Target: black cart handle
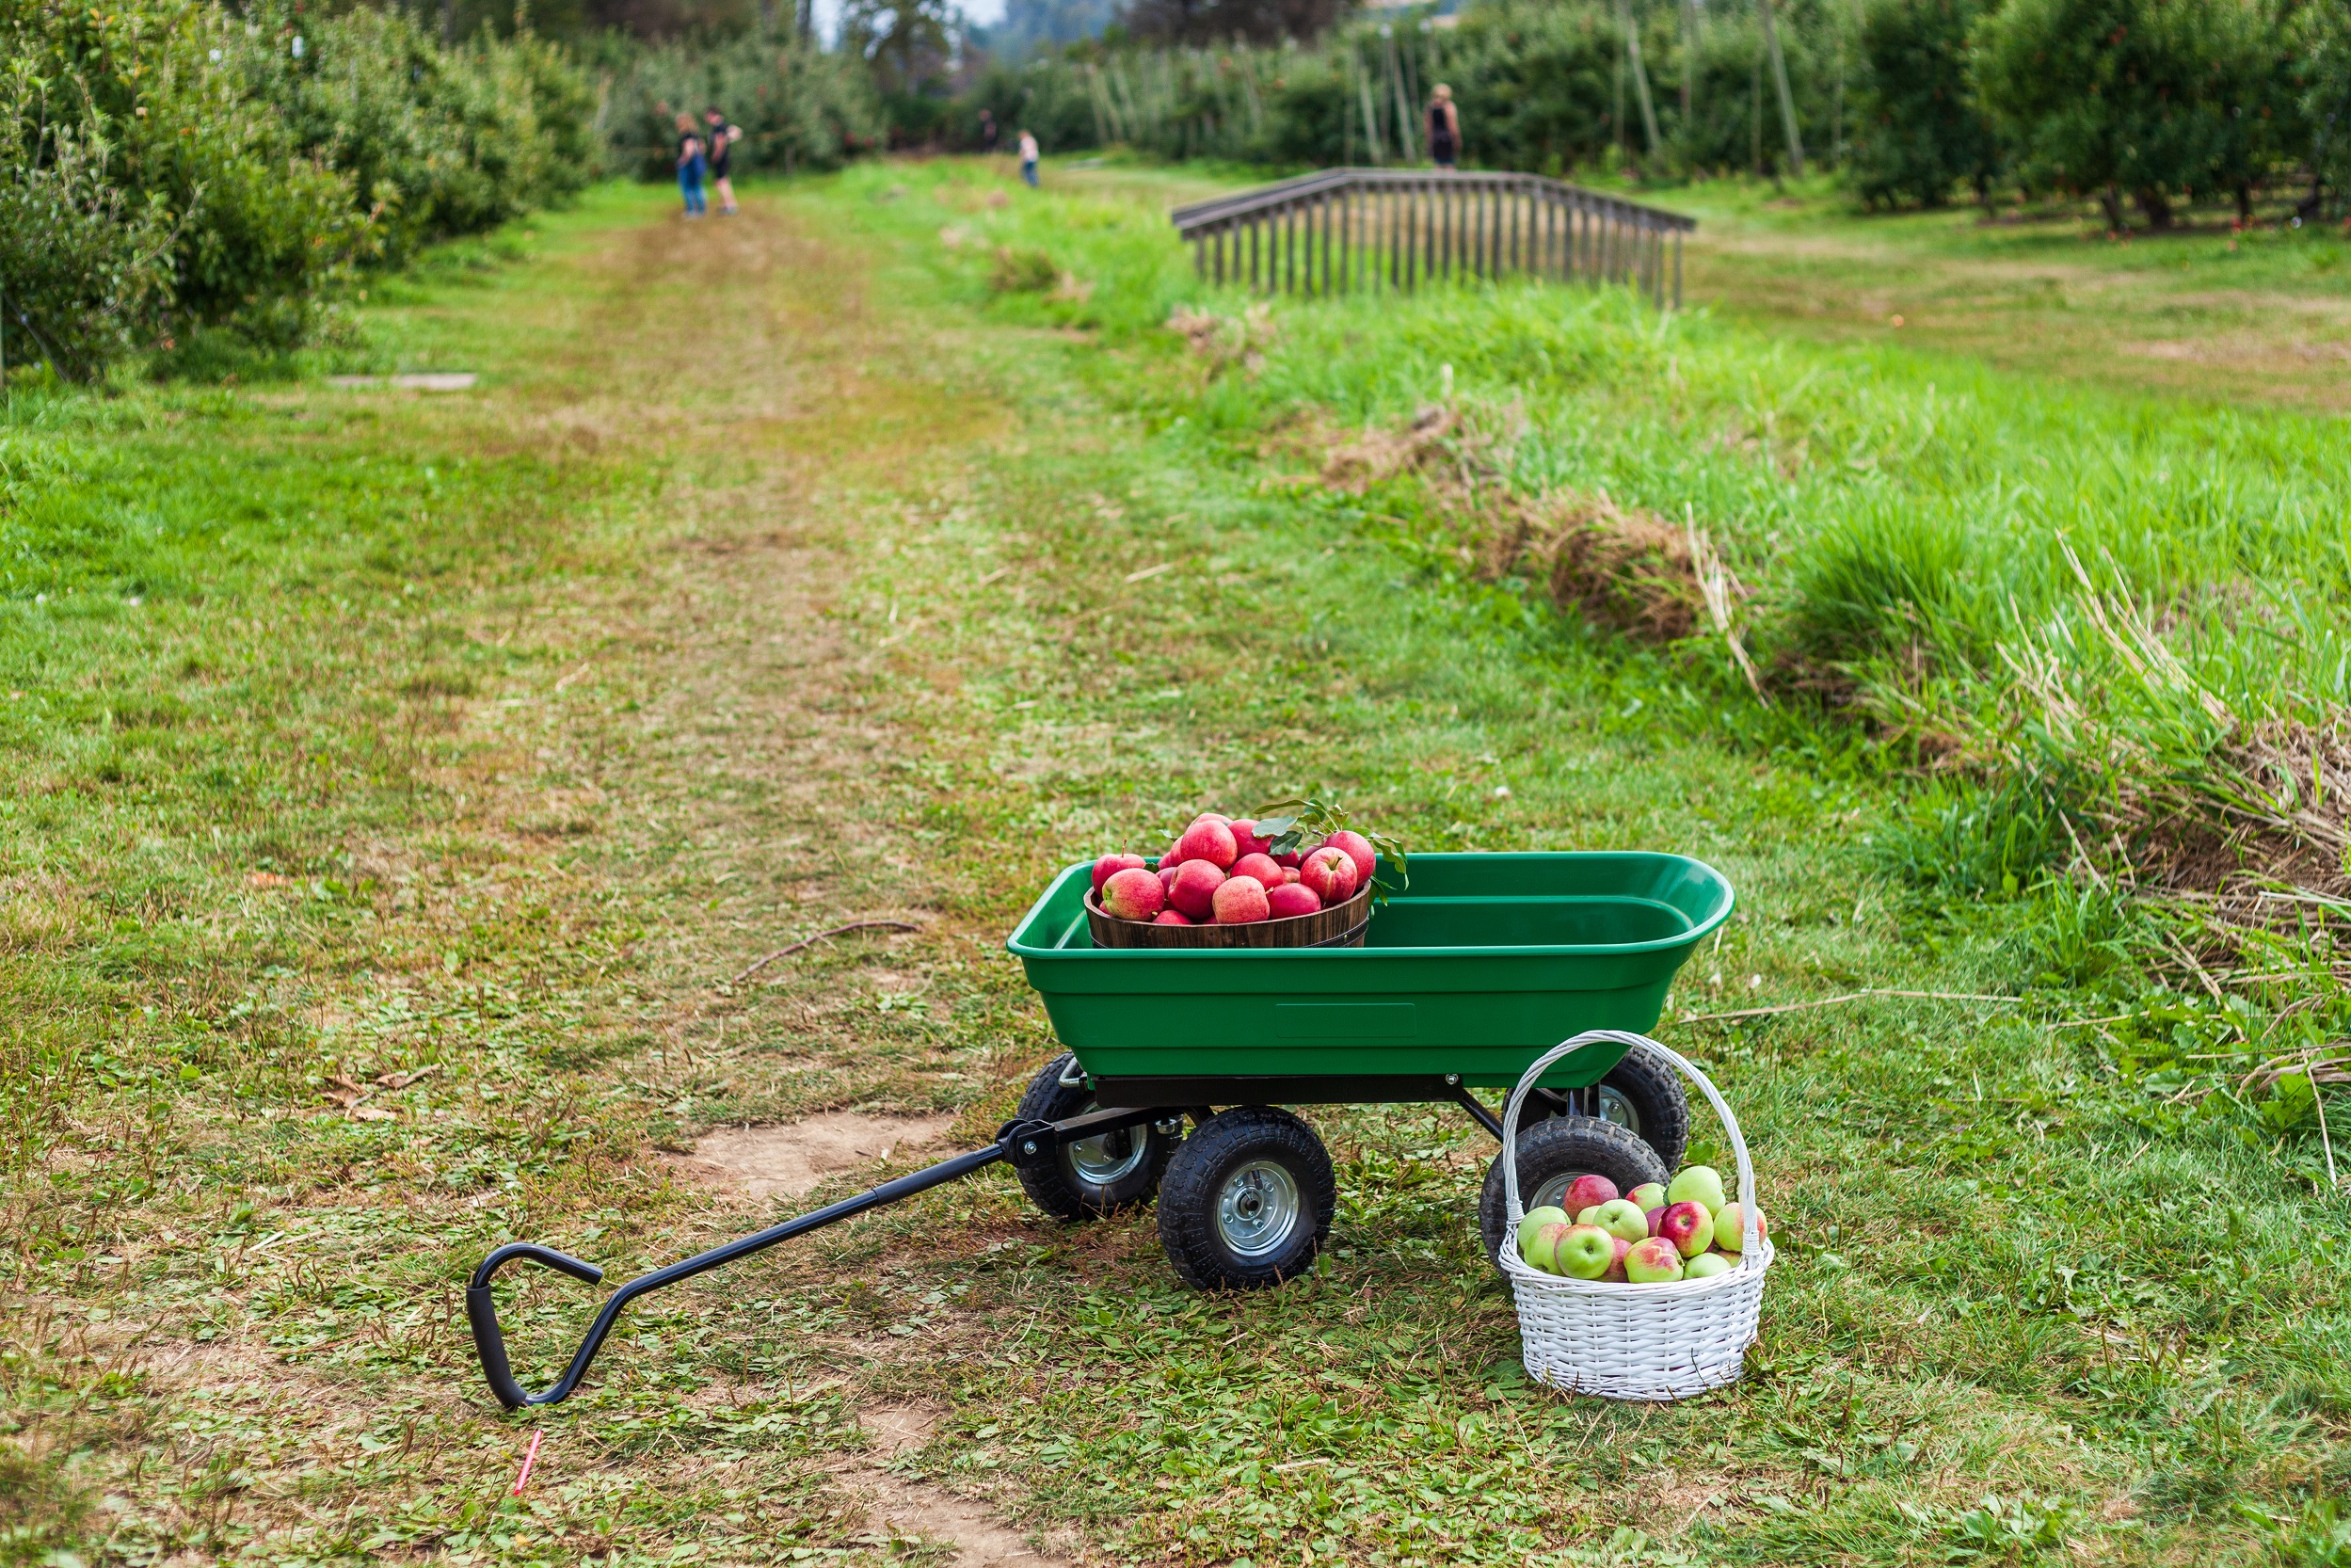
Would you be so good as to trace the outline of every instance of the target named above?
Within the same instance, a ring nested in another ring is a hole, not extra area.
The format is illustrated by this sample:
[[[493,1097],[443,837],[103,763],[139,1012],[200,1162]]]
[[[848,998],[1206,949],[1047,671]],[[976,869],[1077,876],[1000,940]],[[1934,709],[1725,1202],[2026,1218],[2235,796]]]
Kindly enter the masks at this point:
[[[509,1260],[529,1261],[595,1285],[604,1276],[595,1266],[536,1243],[512,1242],[495,1249],[474,1271],[466,1292],[467,1312],[480,1366],[494,1396],[508,1410],[558,1403],[576,1390],[624,1307],[635,1298],[813,1230],[918,1194],[1004,1160],[1021,1168],[1051,1161],[1061,1144],[1166,1117],[1166,1110],[1105,1108],[1057,1123],[1031,1120],[1007,1122],[992,1144],[954,1157],[867,1192],[680,1261],[625,1283],[606,1301],[562,1376],[544,1392],[532,1394],[515,1381],[504,1347],[491,1288],[494,1275]]]

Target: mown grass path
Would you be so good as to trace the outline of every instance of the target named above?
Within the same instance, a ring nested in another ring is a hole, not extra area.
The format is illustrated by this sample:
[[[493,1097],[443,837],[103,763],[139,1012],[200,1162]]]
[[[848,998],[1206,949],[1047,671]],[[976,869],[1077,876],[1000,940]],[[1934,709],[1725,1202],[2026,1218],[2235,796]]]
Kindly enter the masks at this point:
[[[1705,1060],[1741,1108],[1783,1251],[1752,1376],[1735,1392],[1659,1410],[1562,1401],[1522,1382],[1510,1305],[1471,1239],[1483,1135],[1423,1110],[1317,1114],[1342,1171],[1335,1247],[1314,1279],[1251,1300],[1189,1295],[1167,1273],[1148,1214],[1070,1231],[1036,1218],[1000,1173],[649,1299],[611,1341],[589,1390],[553,1412],[502,1417],[471,1368],[456,1287],[488,1245],[530,1236],[628,1273],[755,1226],[784,1199],[752,1203],[680,1155],[710,1128],[834,1111],[959,1116],[947,1145],[985,1137],[1052,1045],[1000,938],[1052,867],[1302,785],[1335,792],[1418,846],[1674,848],[1722,866],[1744,912],[1682,987],[1691,1010],[1872,985],[2006,990],[2029,962],[1990,917],[1918,906],[1871,876],[1867,840],[1895,803],[1863,774],[1712,734],[1672,668],[1431,575],[1373,520],[1292,483],[1299,460],[1168,419],[1203,383],[1178,347],[1010,325],[941,234],[1003,212],[1004,182],[952,167],[760,192],[737,222],[679,226],[657,193],[604,192],[478,280],[401,285],[370,320],[373,363],[483,372],[479,390],[436,398],[300,386],[22,408],[9,428],[9,524],[48,587],[7,608],[7,1104],[6,1551],[113,1561],[937,1560],[906,1499],[873,1501],[875,1470],[976,1499],[1075,1560],[1204,1562],[2204,1560],[2253,1558],[2346,1473],[2337,1205],[2243,1139],[2141,1133],[2053,992],[2010,1011],[1900,1000],[1665,1034]],[[505,1298],[510,1341],[533,1382],[570,1350],[592,1296],[537,1274]],[[870,916],[920,926],[824,943],[737,986],[728,977],[792,937]],[[816,1190],[834,1196],[920,1158],[904,1148]],[[531,1430],[548,1433],[531,1491],[506,1494]]]

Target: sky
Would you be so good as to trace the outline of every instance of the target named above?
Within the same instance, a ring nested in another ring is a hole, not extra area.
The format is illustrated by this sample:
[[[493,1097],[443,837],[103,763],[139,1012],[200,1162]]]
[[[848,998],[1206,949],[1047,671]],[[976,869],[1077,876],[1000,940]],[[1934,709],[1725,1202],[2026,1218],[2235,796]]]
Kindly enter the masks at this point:
[[[960,8],[968,21],[977,25],[991,26],[1000,24],[1005,17],[1005,0],[963,0]],[[838,39],[840,0],[815,0],[815,20],[820,36],[829,44]]]

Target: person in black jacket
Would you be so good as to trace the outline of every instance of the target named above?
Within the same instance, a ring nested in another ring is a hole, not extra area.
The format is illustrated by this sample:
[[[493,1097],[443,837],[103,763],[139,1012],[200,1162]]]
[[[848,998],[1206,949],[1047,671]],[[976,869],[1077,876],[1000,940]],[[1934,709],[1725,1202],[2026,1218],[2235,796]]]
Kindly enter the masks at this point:
[[[730,179],[730,148],[744,136],[740,127],[729,123],[719,107],[712,106],[705,110],[705,120],[708,129],[710,173],[721,199],[721,216],[732,216],[738,211]]]

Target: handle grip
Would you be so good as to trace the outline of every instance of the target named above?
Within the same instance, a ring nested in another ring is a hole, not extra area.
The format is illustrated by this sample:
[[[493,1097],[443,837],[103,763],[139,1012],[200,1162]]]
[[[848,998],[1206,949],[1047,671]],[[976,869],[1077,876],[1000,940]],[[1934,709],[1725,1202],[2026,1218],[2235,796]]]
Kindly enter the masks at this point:
[[[478,1265],[466,1289],[466,1309],[480,1365],[494,1395],[505,1409],[557,1402],[568,1395],[609,1328],[608,1316],[600,1316],[573,1368],[549,1392],[535,1396],[522,1389],[512,1375],[491,1290],[492,1278],[506,1262],[517,1259],[532,1262],[592,1285],[600,1283],[603,1272],[594,1265],[533,1242],[514,1242],[498,1247]]]

